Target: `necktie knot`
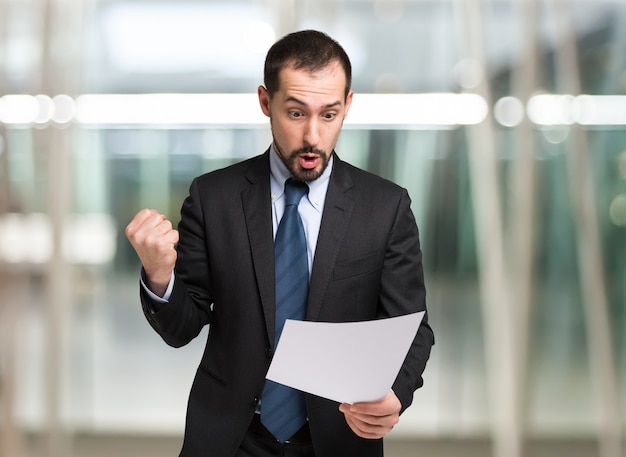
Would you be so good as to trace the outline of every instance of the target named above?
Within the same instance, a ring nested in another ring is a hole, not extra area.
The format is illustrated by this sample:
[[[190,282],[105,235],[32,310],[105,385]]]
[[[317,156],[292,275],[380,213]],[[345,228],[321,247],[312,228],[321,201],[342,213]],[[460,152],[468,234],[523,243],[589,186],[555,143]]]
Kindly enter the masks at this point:
[[[285,206],[293,205],[297,206],[304,195],[308,193],[309,188],[307,184],[302,181],[291,178],[285,182],[285,197],[286,199]]]

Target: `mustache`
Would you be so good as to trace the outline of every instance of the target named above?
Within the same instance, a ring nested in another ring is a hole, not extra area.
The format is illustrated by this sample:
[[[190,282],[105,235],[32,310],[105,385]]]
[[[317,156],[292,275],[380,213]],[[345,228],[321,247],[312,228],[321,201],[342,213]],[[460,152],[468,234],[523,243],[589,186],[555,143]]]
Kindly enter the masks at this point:
[[[319,156],[323,156],[324,155],[324,151],[320,149],[315,149],[309,146],[305,146],[300,148],[293,151],[292,152],[292,156],[296,156],[302,154],[314,154]]]

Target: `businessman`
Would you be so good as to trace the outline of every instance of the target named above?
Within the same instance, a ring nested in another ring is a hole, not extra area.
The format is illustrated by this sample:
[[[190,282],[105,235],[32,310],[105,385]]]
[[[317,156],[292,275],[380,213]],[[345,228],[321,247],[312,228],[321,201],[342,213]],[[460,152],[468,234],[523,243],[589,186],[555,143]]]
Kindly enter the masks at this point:
[[[195,338],[206,324],[210,333],[190,392],[181,457],[314,456],[320,457],[383,456],[383,438],[398,423],[401,413],[412,403],[414,391],[422,385],[422,375],[435,340],[426,315],[389,393],[376,403],[339,404],[264,379],[286,318],[328,322],[364,321],[395,316],[426,310],[421,251],[418,232],[406,190],[388,181],[344,163],[334,149],[353,98],[350,61],[340,44],[322,32],[307,30],[286,35],[271,47],[265,59],[264,84],[257,89],[260,108],[269,119],[274,142],[263,154],[194,179],[181,210],[181,220],[177,230],[156,210],[143,209],[127,225],[126,234],[142,262],[141,301],[147,320],[167,344],[179,348]]]

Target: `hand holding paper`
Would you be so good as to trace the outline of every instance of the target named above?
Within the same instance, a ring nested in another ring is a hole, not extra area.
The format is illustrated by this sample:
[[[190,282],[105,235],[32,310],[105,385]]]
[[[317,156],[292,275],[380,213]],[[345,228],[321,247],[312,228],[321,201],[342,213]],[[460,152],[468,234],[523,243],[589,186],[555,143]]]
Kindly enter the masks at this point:
[[[401,403],[393,391],[389,391],[385,398],[377,402],[349,404],[345,403],[340,404],[339,409],[344,415],[347,423],[354,433],[362,438],[373,439],[381,438],[391,431],[399,421],[401,407]]]
[[[343,323],[329,323],[287,320],[272,362],[266,377],[271,380],[323,397],[342,403],[372,402],[384,399],[390,390],[409,349],[424,315],[424,311],[408,315],[371,321]]]

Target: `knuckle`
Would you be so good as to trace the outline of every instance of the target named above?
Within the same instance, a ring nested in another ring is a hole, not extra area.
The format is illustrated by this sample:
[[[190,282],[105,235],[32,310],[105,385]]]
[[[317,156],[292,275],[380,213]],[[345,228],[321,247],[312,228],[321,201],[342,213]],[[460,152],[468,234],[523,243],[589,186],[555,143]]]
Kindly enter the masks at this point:
[[[151,247],[157,248],[161,248],[162,244],[162,238],[158,236],[153,233],[149,236],[147,241]]]

